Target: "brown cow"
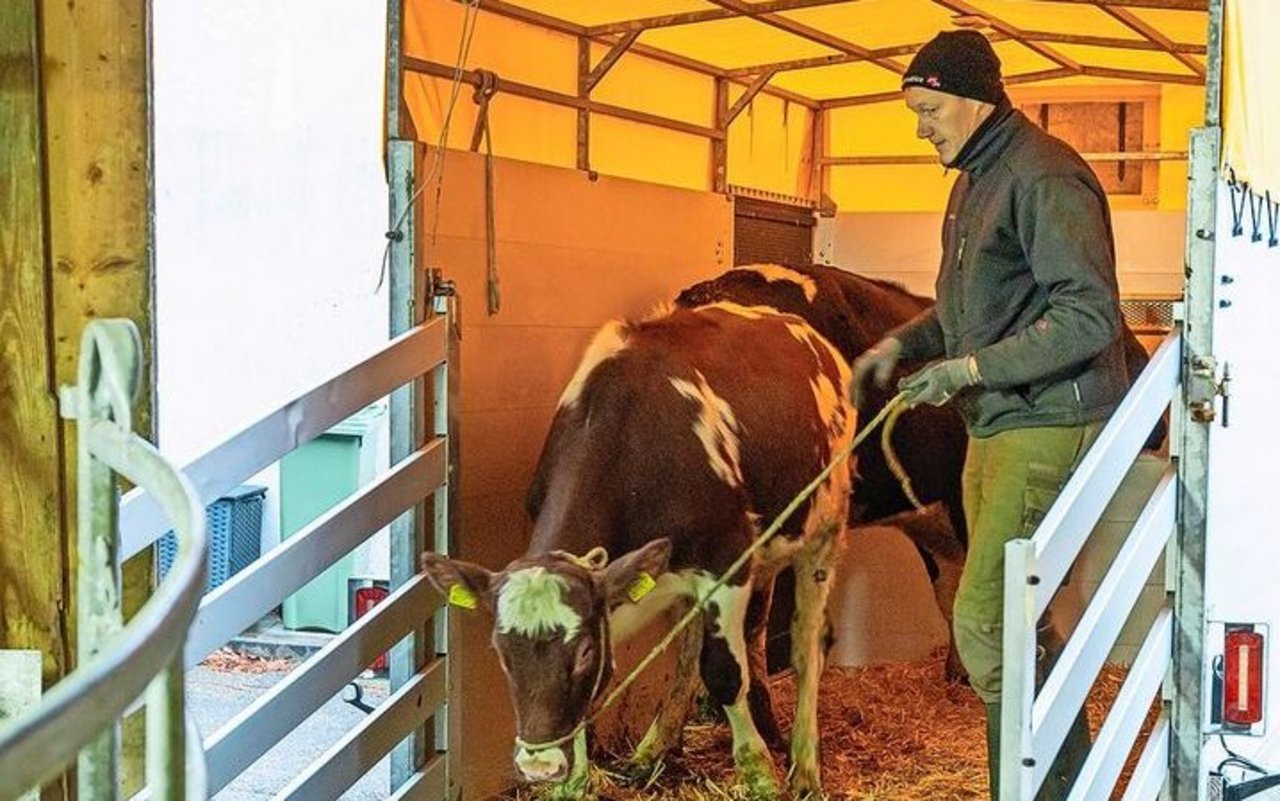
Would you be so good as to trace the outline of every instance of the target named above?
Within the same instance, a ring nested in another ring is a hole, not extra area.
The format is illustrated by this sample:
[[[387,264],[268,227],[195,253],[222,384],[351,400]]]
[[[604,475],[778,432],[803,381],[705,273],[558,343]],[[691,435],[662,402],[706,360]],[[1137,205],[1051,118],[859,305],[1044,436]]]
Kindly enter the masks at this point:
[[[430,581],[458,605],[482,607],[495,615],[493,642],[508,680],[517,715],[516,766],[529,781],[557,781],[565,795],[579,794],[586,785],[586,743],[581,724],[612,673],[612,646],[664,609],[699,599],[774,517],[851,441],[856,419],[844,393],[849,367],[839,351],[802,319],[772,310],[719,302],[696,309],[673,309],[637,323],[609,323],[596,336],[561,399],[528,497],[535,530],[526,554],[498,572],[432,555],[423,560]],[[821,638],[829,589],[848,506],[850,470],[837,468],[742,572],[709,595],[698,662],[703,683],[729,719],[738,778],[753,797],[773,797],[779,792],[771,755],[752,715],[753,689],[762,688],[768,602],[775,572],[790,565],[797,576],[791,654],[797,677],[797,704],[790,746],[790,785],[797,794],[819,790],[817,691],[824,658]],[[657,719],[635,755],[640,764],[652,764],[671,743],[670,729]],[[614,559],[601,565],[600,547]]]
[[[967,530],[962,508],[961,477],[968,439],[962,421],[951,407],[922,406],[905,413],[899,421],[892,442],[920,500],[926,504],[942,502],[948,514],[911,514],[911,504],[887,465],[876,436],[859,448],[851,523],[883,522],[901,527],[919,548],[932,582],[940,610],[948,622],[967,543]],[[908,292],[896,283],[868,278],[837,267],[816,264],[800,265],[755,264],[741,266],[685,289],[676,300],[678,305],[695,308],[708,303],[729,302],[768,307],[803,318],[834,345],[850,363],[896,326],[914,317],[933,304],[931,300]],[[896,380],[920,367],[919,363],[901,365],[886,391],[869,384],[863,406],[857,410],[861,420],[870,420],[896,392]],[[1130,381],[1135,380],[1148,363],[1148,354],[1126,324],[1123,331]],[[775,606],[772,642],[784,648],[770,648],[770,664],[777,666],[776,652],[785,653],[787,603]],[[1168,430],[1164,422],[1157,423],[1144,447],[1158,450]],[[947,663],[947,675],[956,680],[964,675],[953,648]],[[946,531],[948,517],[953,533]],[[787,587],[785,575],[779,589]]]

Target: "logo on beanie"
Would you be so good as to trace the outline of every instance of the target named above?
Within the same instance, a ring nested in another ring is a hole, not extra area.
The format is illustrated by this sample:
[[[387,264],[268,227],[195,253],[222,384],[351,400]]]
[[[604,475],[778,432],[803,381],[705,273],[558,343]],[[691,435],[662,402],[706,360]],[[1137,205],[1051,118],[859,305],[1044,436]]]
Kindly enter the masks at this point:
[[[942,82],[939,76],[934,74],[929,75],[908,75],[904,77],[902,83],[904,88],[908,86],[925,86],[934,89],[942,89]]]

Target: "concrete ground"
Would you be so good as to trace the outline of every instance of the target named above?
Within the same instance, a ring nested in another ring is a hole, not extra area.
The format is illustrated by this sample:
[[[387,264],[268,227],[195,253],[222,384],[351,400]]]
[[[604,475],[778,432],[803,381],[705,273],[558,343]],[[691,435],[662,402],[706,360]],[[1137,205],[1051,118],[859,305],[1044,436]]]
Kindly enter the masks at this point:
[[[218,801],[252,801],[271,798],[347,732],[365,718],[366,713],[343,701],[340,696],[332,699],[234,781],[214,797]],[[189,672],[187,678],[188,704],[203,737],[207,738],[228,720],[288,674],[287,669],[258,672],[236,670],[234,665],[220,664],[218,671],[202,665]],[[385,758],[340,798],[356,801],[370,801],[389,797],[389,758]],[[364,703],[375,706],[387,697],[386,679],[361,679]],[[254,671],[266,666],[283,667],[285,663],[276,661],[266,665],[244,665]]]

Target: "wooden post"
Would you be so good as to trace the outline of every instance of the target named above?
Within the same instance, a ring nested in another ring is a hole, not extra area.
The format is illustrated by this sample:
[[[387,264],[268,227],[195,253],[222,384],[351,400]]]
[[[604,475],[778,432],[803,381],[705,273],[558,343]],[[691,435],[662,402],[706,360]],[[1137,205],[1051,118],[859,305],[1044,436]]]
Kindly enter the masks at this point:
[[[133,318],[144,332],[151,332],[151,239],[150,140],[147,102],[147,24],[145,0],[104,3],[45,4],[32,0],[8,0],[0,10],[0,172],[13,179],[0,182],[0,323],[6,345],[0,352],[0,517],[0,581],[7,589],[0,615],[0,647],[40,650],[45,685],[53,683],[72,668],[76,467],[71,429],[64,426],[57,411],[56,385],[75,382],[80,333],[88,318],[118,316]],[[125,615],[144,599],[150,583],[150,554],[125,569]],[[140,727],[126,726],[123,772],[126,793],[141,782]],[[152,432],[150,386],[141,396],[135,430]],[[71,793],[65,786],[47,788],[44,798],[65,798]]]
[[[590,171],[590,110],[584,107],[577,110],[577,149],[576,168],[583,171]],[[591,51],[591,40],[581,36],[578,40],[578,96],[584,100],[589,100],[590,95]]]
[[[0,87],[0,173],[7,178],[0,182],[0,330],[0,427],[0,547],[0,582],[6,589],[0,607],[0,649],[30,649],[40,653],[42,681],[49,686],[70,670],[68,548],[63,487],[63,447],[54,376],[48,272],[44,245],[46,222],[43,211],[43,137],[40,114],[39,14],[36,0],[18,0],[0,5],[0,68],[6,76]],[[47,799],[65,798],[64,788],[54,785],[44,794]]]
[[[711,140],[712,168],[712,191],[719,193],[728,192],[727,172],[729,104],[728,95],[728,79],[717,77],[715,81],[715,129],[724,134],[723,138]]]
[[[812,138],[810,144],[808,182],[807,192],[802,193],[815,203],[815,208],[822,209],[824,196],[828,195],[829,169],[825,161],[829,154],[828,113],[825,109],[818,108],[812,112]]]

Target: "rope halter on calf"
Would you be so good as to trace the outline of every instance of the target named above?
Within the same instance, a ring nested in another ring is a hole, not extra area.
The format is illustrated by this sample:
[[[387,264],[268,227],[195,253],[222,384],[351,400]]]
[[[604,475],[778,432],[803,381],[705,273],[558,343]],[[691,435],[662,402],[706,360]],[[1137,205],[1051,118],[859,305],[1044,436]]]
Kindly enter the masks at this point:
[[[895,421],[905,398],[905,393],[898,393],[857,434],[848,446],[834,455],[826,467],[803,489],[790,502],[767,527],[693,605],[670,630],[594,710],[589,709],[587,714],[565,735],[549,741],[532,743],[516,738],[516,745],[531,753],[557,747],[571,741],[580,733],[603,711],[616,703],[643,671],[664,652],[675,639],[707,606],[714,594],[722,588],[781,527],[791,516],[882,422],[891,415]],[[603,547],[597,547],[580,557],[560,551],[554,554],[589,570],[603,569],[609,559]],[[600,664],[590,698],[594,699],[600,690],[606,659],[612,659],[611,644],[607,654],[601,653]],[[599,629],[601,649],[605,647],[607,633],[607,615],[602,615]],[[903,488],[909,492],[909,483]]]

